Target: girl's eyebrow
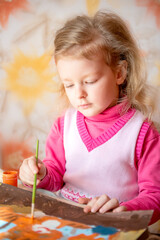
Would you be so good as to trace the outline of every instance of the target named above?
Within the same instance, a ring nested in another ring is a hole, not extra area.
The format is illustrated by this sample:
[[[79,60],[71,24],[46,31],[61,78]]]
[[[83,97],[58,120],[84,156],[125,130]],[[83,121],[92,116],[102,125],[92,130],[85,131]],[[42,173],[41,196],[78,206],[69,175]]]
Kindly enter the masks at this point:
[[[99,70],[98,72],[94,72],[84,75],[83,78],[92,77],[92,76],[96,76],[100,75],[100,74]]]
[[[71,82],[72,80],[66,78],[61,81],[63,82]]]
[[[100,72],[92,72],[94,73],[90,73],[83,76],[82,79],[86,79],[88,77],[92,77],[94,75],[95,76],[99,76],[100,74]],[[61,81],[63,82],[70,82],[73,80],[66,78]]]

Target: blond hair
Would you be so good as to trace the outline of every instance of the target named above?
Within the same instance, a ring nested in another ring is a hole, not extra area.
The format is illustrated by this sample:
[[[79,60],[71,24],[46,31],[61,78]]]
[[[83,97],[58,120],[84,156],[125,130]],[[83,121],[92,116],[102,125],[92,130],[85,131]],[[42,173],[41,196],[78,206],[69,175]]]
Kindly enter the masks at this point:
[[[98,54],[102,54],[103,58],[107,65],[111,67],[113,70],[125,60],[128,64],[127,71],[127,76],[124,82],[120,87],[120,101],[126,100],[125,111],[132,107],[141,111],[150,121],[155,110],[155,93],[153,87],[148,84],[146,78],[145,69],[143,65],[142,56],[135,40],[124,21],[116,13],[105,11],[106,12],[99,11],[92,17],[85,15],[79,16],[67,21],[63,27],[57,31],[54,42],[54,55],[56,62],[60,58],[66,56],[84,57],[88,59],[93,59]],[[63,86],[61,88],[61,92],[65,94]]]

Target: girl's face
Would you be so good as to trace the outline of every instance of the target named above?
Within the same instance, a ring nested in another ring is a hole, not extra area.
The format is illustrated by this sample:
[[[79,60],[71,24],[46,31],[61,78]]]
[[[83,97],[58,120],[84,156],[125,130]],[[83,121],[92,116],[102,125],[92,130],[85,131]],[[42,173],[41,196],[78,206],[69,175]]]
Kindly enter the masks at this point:
[[[121,75],[119,71],[113,72],[109,65],[108,67],[102,58],[97,56],[93,60],[89,60],[85,58],[67,57],[60,58],[57,63],[57,69],[61,80],[64,85],[65,90],[68,98],[72,106],[84,115],[89,117],[94,116],[104,111],[105,109],[115,105],[119,97],[119,86],[124,80]]]

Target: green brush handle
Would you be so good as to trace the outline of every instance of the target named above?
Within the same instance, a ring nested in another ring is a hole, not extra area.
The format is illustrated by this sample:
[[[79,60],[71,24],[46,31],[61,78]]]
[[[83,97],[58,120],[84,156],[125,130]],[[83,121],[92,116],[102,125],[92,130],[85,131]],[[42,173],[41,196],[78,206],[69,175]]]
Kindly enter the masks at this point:
[[[35,203],[36,187],[37,178],[37,174],[35,174],[34,177],[34,181],[32,195],[32,203]],[[38,163],[38,156],[39,144],[39,140],[37,140],[36,153],[36,166]]]

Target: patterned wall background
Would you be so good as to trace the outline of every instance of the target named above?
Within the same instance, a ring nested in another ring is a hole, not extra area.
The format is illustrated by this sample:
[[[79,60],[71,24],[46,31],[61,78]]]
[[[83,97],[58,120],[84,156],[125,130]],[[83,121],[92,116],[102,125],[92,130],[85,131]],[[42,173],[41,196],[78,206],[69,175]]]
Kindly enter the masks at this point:
[[[56,70],[53,60],[48,53],[52,46],[55,31],[62,25],[67,18],[83,13],[91,15],[99,9],[109,9],[113,10],[122,16],[130,27],[135,35],[140,45],[142,52],[146,58],[148,73],[148,80],[155,85],[160,86],[160,0],[63,0],[0,0],[0,166],[4,169],[18,169],[20,164],[23,159],[35,153],[36,139],[39,138],[40,142],[40,158],[42,159],[45,154],[45,141],[50,128],[57,115],[57,109],[55,105],[56,87]]]

